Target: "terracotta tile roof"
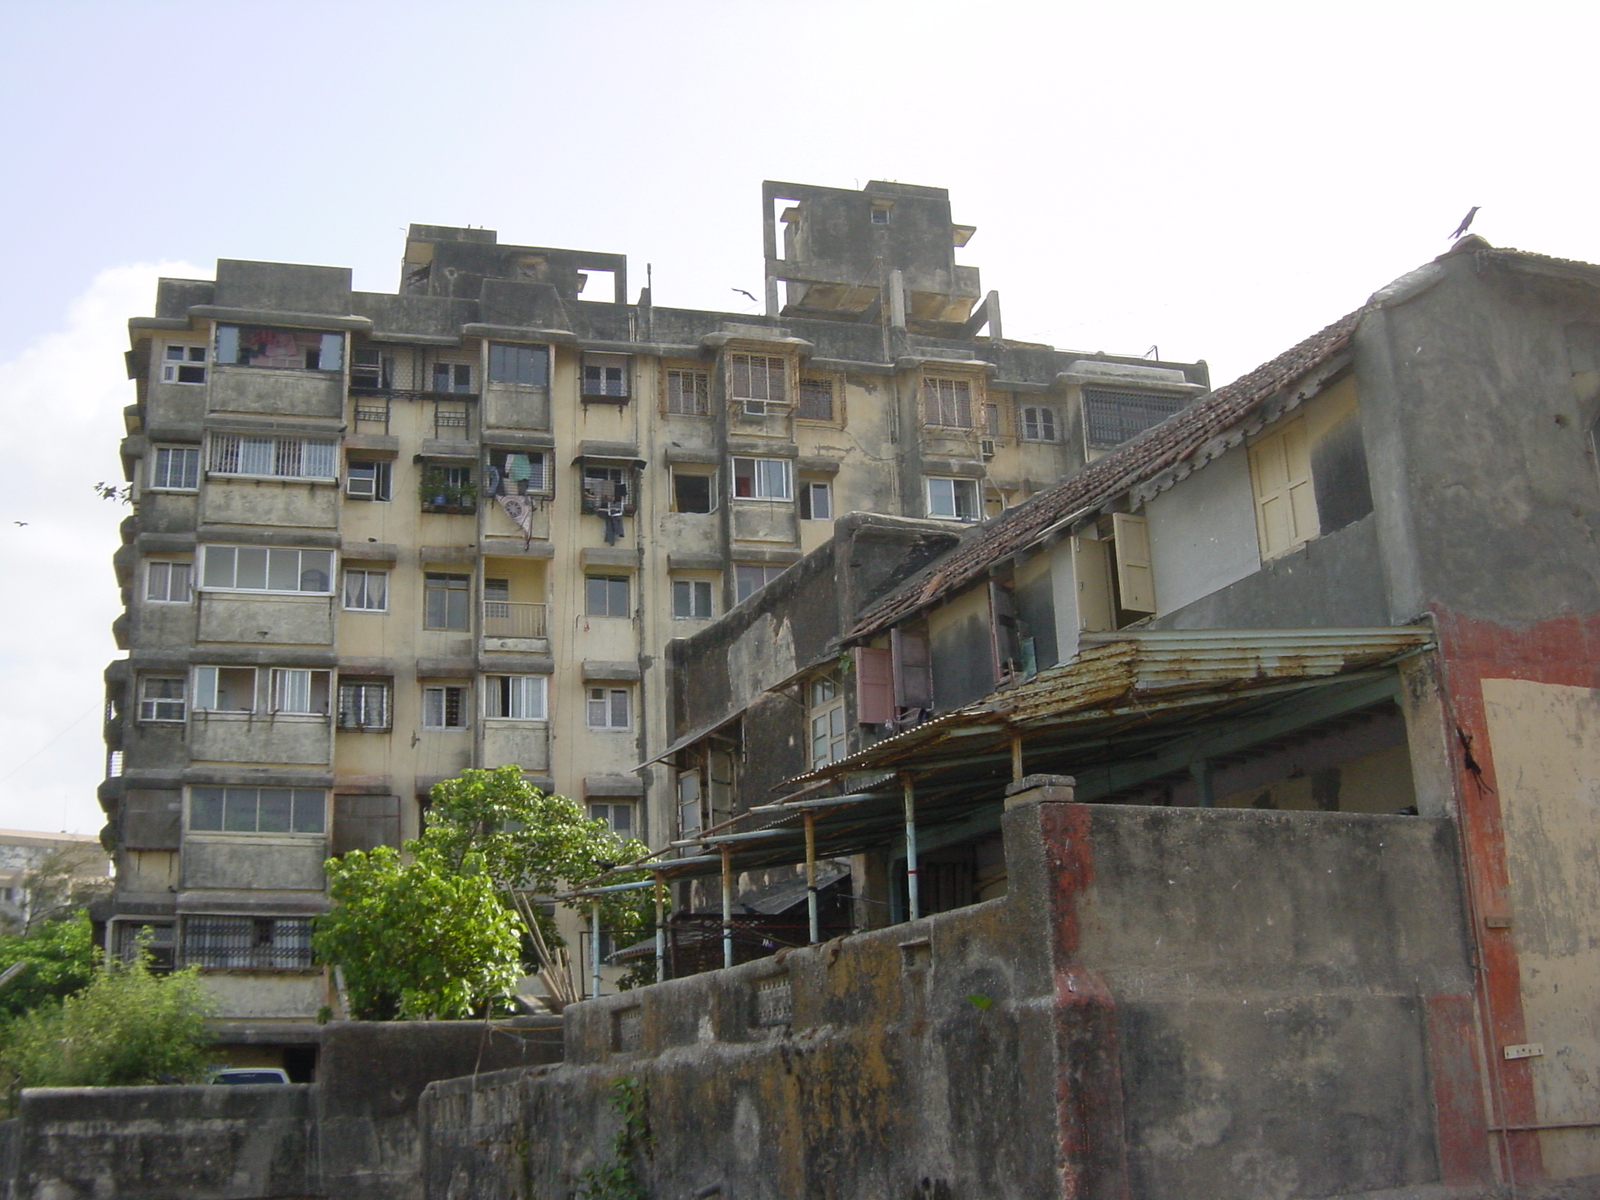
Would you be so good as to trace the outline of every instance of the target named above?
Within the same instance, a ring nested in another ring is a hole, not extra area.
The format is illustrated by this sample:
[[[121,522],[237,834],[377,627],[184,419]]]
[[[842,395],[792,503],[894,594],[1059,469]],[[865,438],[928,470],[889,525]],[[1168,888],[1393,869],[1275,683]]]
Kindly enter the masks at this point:
[[[1228,385],[1213,392],[1046,491],[973,529],[955,548],[864,614],[847,636],[854,639],[874,634],[973,580],[993,564],[1022,549],[1055,524],[1088,507],[1101,504],[1176,463],[1249,414],[1285,387],[1346,349],[1367,308],[1363,306]]]

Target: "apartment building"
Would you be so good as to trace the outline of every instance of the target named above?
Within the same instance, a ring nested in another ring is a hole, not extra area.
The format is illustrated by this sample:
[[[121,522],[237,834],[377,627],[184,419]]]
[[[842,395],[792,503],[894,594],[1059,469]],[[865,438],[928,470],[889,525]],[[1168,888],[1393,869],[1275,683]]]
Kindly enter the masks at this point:
[[[109,774],[100,791],[115,846],[118,884],[106,918],[108,946],[127,953],[142,934],[163,958],[204,968],[227,1018],[305,1021],[329,999],[309,947],[311,917],[324,908],[324,858],[417,835],[431,786],[466,767],[517,764],[539,785],[576,797],[619,831],[664,844],[685,821],[670,771],[653,763],[670,744],[664,649],[744,602],[832,534],[835,519],[850,510],[932,520],[954,530],[1020,502],[1206,392],[1206,366],[1065,351],[1003,339],[998,300],[955,255],[974,229],[953,223],[945,190],[873,181],[858,191],[767,182],[763,190],[766,312],[754,315],[658,307],[647,286],[630,302],[626,256],[500,243],[494,230],[412,225],[396,293],[353,292],[347,268],[219,259],[214,280],[161,280],[153,316],[131,319],[128,370],[136,389],[122,450],[133,503],[115,563],[126,609],[114,628],[125,655],[107,669]]]

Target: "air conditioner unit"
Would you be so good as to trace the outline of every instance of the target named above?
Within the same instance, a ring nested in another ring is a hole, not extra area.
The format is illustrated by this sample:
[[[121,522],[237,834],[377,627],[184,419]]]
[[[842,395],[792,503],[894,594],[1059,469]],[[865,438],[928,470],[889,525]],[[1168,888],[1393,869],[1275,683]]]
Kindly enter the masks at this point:
[[[996,443],[994,439],[990,438],[982,438],[980,441],[980,453],[983,458],[988,459],[993,458],[996,453]]]
[[[372,476],[358,476],[353,475],[347,476],[345,486],[346,494],[354,498],[372,499],[376,497],[377,491],[377,479]]]

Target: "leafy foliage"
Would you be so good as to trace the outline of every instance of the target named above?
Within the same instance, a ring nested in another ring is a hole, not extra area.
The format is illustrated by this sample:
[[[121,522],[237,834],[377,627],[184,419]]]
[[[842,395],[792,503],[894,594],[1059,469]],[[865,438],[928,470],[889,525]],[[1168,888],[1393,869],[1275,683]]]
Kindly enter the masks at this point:
[[[524,968],[519,952],[521,921],[533,919],[547,945],[562,946],[553,924],[536,906],[513,904],[512,891],[552,896],[567,884],[585,881],[610,866],[647,853],[642,842],[618,837],[604,822],[587,818],[573,799],[545,793],[527,782],[515,765],[489,770],[470,769],[434,787],[426,832],[405,845],[404,856],[388,848],[352,853],[326,864],[334,909],[318,919],[312,945],[322,960],[342,966],[355,1015],[371,1019],[467,1016],[483,1012],[510,988]],[[602,903],[602,921],[617,938],[636,937],[646,921],[647,898],[634,892],[608,895]]]
[[[143,959],[96,973],[85,988],[57,1004],[49,1003],[10,1022],[0,1049],[0,1069],[11,1096],[23,1087],[119,1086],[200,1081],[206,1075],[208,1038],[205,1023],[211,1005],[194,968],[161,976],[155,975]]]
[[[13,1018],[78,991],[94,980],[99,956],[98,948],[94,945],[90,921],[86,912],[80,911],[71,918],[37,923],[29,932],[0,935],[0,972],[20,962],[27,963],[20,972],[0,988],[0,1018]]]
[[[451,865],[425,839],[408,843],[410,862],[388,846],[328,861],[329,893],[336,907],[318,919],[312,941],[318,956],[343,968],[354,1016],[366,1019],[464,1018],[475,1014],[511,988],[520,973],[518,931],[484,868],[482,856],[469,853]]]

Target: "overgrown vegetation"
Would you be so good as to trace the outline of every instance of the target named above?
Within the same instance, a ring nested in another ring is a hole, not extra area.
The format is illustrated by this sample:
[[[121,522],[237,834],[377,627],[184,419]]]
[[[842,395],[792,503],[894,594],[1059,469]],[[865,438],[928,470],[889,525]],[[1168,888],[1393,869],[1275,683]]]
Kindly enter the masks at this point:
[[[642,1080],[624,1076],[614,1083],[607,1101],[622,1119],[613,1139],[611,1161],[590,1167],[578,1179],[577,1200],[647,1200],[648,1194],[638,1172],[638,1166],[649,1155],[651,1139],[646,1113],[647,1093]]]
[[[589,819],[575,800],[546,793],[526,782],[517,766],[469,771],[433,787],[426,831],[398,853],[388,848],[353,853],[327,863],[332,910],[318,919],[312,943],[320,959],[342,967],[353,1016],[371,1019],[459,1018],[493,1012],[524,970],[542,968],[553,995],[568,977],[562,941],[546,908],[535,901],[647,852],[642,842],[618,837],[601,821]],[[602,899],[602,922],[617,939],[636,938],[644,926],[649,900],[640,893],[613,893]]]
[[[7,1022],[0,1045],[0,1078],[9,1101],[24,1087],[117,1086],[202,1081],[207,1069],[205,1020],[211,1005],[194,969],[156,976],[142,954],[137,961],[94,972],[86,987],[56,1002],[51,1000]]]
[[[100,954],[93,941],[91,924],[86,912],[80,911],[71,917],[36,923],[26,932],[0,934],[0,973],[21,963],[21,969],[0,986],[0,1022],[8,1021],[49,1003],[57,1002],[87,986],[95,976]]]

